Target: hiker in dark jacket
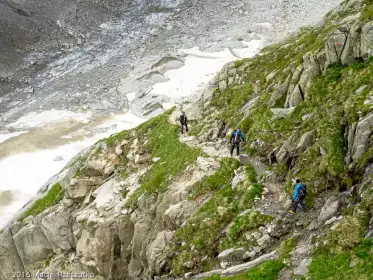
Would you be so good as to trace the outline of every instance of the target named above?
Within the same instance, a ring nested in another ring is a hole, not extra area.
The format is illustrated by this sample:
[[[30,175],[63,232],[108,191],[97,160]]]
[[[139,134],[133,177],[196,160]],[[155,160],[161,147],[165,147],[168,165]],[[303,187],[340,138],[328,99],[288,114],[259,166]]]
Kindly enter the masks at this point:
[[[185,132],[188,132],[188,120],[186,116],[184,111],[182,111],[182,113],[180,117],[181,133],[183,136],[184,134],[184,129],[183,129],[185,126]]]
[[[239,150],[241,141],[245,142],[244,135],[240,129],[238,127],[233,133],[230,139],[231,147],[231,156],[233,156],[234,149],[236,148],[237,150],[237,157],[239,154]]]
[[[298,179],[296,179],[296,183],[293,196],[292,199],[292,209],[289,211],[293,214],[295,214],[298,207],[300,205],[304,212],[305,211],[306,213],[307,209],[307,208],[304,202],[304,200],[307,194],[307,188],[306,184],[300,183],[302,182]]]

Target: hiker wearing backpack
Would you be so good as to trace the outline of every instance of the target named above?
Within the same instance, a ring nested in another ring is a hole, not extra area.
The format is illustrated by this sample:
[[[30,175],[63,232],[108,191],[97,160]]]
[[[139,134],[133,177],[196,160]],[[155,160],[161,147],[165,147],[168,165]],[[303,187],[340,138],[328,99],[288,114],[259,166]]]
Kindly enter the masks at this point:
[[[296,179],[296,183],[294,193],[292,199],[292,209],[289,211],[293,214],[295,214],[298,207],[300,205],[304,212],[305,211],[306,213],[307,209],[307,208],[304,202],[304,200],[307,194],[307,185],[305,184],[301,183],[300,179]]]
[[[231,156],[233,156],[234,149],[236,148],[237,150],[237,156],[239,156],[239,150],[241,141],[245,142],[244,135],[240,129],[241,128],[237,128],[233,133],[230,139],[231,147]]]
[[[184,126],[185,128],[185,133],[188,132],[188,120],[186,116],[184,111],[182,111],[182,113],[180,117],[181,133],[183,136],[184,134]]]

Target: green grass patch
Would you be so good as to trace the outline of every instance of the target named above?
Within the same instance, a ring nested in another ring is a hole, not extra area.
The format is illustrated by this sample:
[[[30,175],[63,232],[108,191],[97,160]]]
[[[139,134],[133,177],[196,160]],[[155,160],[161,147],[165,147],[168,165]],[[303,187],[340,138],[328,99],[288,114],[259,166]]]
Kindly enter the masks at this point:
[[[257,211],[252,211],[247,214],[237,217],[234,221],[232,226],[230,227],[227,238],[222,241],[222,248],[227,249],[232,247],[236,247],[247,246],[247,241],[245,238],[245,234],[269,223],[273,220],[273,217],[268,215],[263,214]]]
[[[234,176],[234,172],[233,171],[239,167],[240,163],[236,160],[228,158],[226,158],[221,161],[221,165],[219,170],[212,175],[208,177],[204,177],[201,181],[197,182],[193,187],[193,191],[192,198],[196,198],[198,196],[209,192],[218,190],[227,185],[227,182],[231,182]]]
[[[64,191],[59,183],[54,184],[45,196],[35,201],[33,205],[18,219],[21,221],[30,216],[36,216],[41,213],[48,208],[56,204],[62,199],[64,195]]]
[[[137,133],[140,137],[146,137],[147,141],[142,148],[147,150],[151,155],[152,158],[156,157],[160,157],[160,160],[154,163],[150,169],[144,174],[140,180],[141,186],[132,196],[129,200],[128,206],[132,208],[136,207],[137,201],[141,194],[145,193],[148,195],[164,192],[174,177],[180,175],[185,169],[189,165],[194,163],[198,156],[202,155],[202,151],[200,149],[192,148],[179,141],[179,126],[170,124],[168,121],[169,116],[172,111],[169,111],[141,125],[136,129]]]
[[[365,22],[373,19],[373,0],[364,0],[363,3],[365,6],[361,13],[360,19]]]
[[[328,251],[324,251],[323,253],[313,257],[312,262],[309,266],[309,275],[312,280],[324,279],[332,280],[335,279],[358,279],[365,280],[372,279],[373,255],[373,239],[364,239],[359,246],[349,251],[342,252],[338,254],[333,254]]]
[[[243,274],[231,277],[222,277],[218,275],[207,278],[204,278],[204,280],[273,280],[278,279],[279,274],[282,269],[285,268],[285,264],[282,262],[278,260],[269,260],[256,267],[251,269],[244,273]]]
[[[241,183],[232,190],[231,181],[234,175],[234,169],[239,166],[238,160],[228,159],[222,165],[221,171],[203,180],[196,189],[198,193],[203,193],[199,190],[210,190],[211,197],[188,221],[186,225],[178,229],[175,234],[175,244],[172,250],[179,252],[170,262],[173,274],[180,275],[189,270],[183,266],[187,262],[196,260],[195,267],[196,271],[204,271],[213,266],[216,257],[219,252],[225,249],[226,242],[221,234],[224,229],[243,211],[252,207],[256,198],[261,198],[263,189],[263,186],[257,183],[251,184],[248,179]],[[260,214],[255,213],[248,222],[252,225],[241,223],[245,221],[238,220],[237,231],[243,232],[248,228],[253,228],[267,222],[270,218]],[[256,181],[253,169],[247,168],[249,174],[248,178],[252,181]]]
[[[296,247],[297,241],[296,237],[292,237],[286,240],[281,243],[279,252],[280,256],[280,259],[284,259],[285,260],[290,259],[292,253],[295,249]]]

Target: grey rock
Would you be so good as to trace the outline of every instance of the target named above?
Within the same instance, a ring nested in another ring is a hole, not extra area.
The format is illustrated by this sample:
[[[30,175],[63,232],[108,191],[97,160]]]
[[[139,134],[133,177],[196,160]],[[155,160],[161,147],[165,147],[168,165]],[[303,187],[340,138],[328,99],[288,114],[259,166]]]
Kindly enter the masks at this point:
[[[57,161],[62,161],[63,159],[63,157],[61,156],[57,156],[52,160]]]
[[[246,261],[247,261],[254,258],[255,256],[259,254],[261,250],[259,249],[261,248],[257,247],[253,249],[253,250],[245,252],[243,256],[243,260]]]
[[[260,257],[250,262],[249,262],[239,265],[231,267],[228,268],[222,271],[221,274],[223,276],[231,276],[239,274],[244,272],[262,263],[267,260],[272,259],[276,257],[276,251],[273,251],[273,252],[263,255]]]
[[[271,238],[268,234],[264,234],[261,238],[257,240],[257,244],[260,246],[268,245],[270,243],[271,239]]]
[[[86,174],[89,176],[100,176],[104,175],[104,171],[107,163],[105,160],[88,160],[86,164]]]
[[[302,135],[302,136],[298,144],[296,149],[298,153],[300,153],[304,152],[308,148],[312,146],[316,138],[316,131],[314,130],[309,132],[308,132]]]
[[[296,141],[299,136],[299,132],[296,132],[287,139],[275,154],[276,160],[278,163],[282,163],[287,157],[295,152],[295,149]]]
[[[359,94],[363,91],[369,86],[366,85],[364,85],[360,87],[355,91],[355,94]]]
[[[272,94],[269,101],[268,102],[268,107],[270,107],[270,108],[275,106],[277,102],[281,100],[287,92],[290,82],[291,78],[291,74],[290,73],[285,82],[276,87],[275,91]]]
[[[217,270],[214,270],[200,274],[193,276],[192,279],[199,279],[197,280],[203,279],[214,276],[214,275],[218,275],[224,270],[220,269],[215,269]]]
[[[319,215],[318,218],[318,223],[321,224],[330,219],[337,214],[340,205],[339,201],[337,197],[330,197],[325,203],[321,210]]]
[[[20,272],[25,272],[23,264],[20,258],[16,247],[14,243],[12,235],[9,228],[5,228],[0,235],[0,279],[2,275],[4,279],[9,279],[9,277],[5,278],[5,275],[9,275],[9,273]]]
[[[240,154],[239,156],[239,160],[242,165],[246,165],[251,164],[251,162],[250,157],[246,154]]]
[[[67,188],[67,192],[70,198],[73,199],[79,199],[84,198],[89,191],[102,183],[102,179],[99,177],[89,177],[91,178],[82,179],[78,179],[76,178],[71,180],[69,185]]]
[[[302,116],[302,120],[304,121],[313,117],[313,114],[311,113],[307,114],[306,114]]]
[[[104,177],[108,177],[114,173],[115,171],[115,167],[113,165],[109,165],[104,168],[104,172],[103,173]]]
[[[344,64],[350,64],[354,62],[356,57],[360,57],[360,39],[361,27],[359,23],[353,25],[350,29],[343,51],[341,55],[341,63]]]
[[[330,35],[325,45],[326,52],[327,58],[327,63],[328,65],[334,63],[339,63],[345,43],[347,39],[347,34],[338,30]]]
[[[276,76],[277,71],[275,71],[266,76],[266,81],[267,83],[271,80]]]
[[[39,261],[47,259],[52,252],[52,247],[49,241],[42,231],[40,226],[29,225],[22,228],[17,234],[13,236],[15,246],[16,246],[19,255],[25,267],[33,264]]]
[[[228,261],[229,262],[234,261],[241,260],[244,254],[244,249],[242,248],[237,248],[239,249],[234,248],[230,248],[222,252],[218,255],[218,258],[220,262],[224,261]]]
[[[306,275],[308,272],[308,267],[312,260],[310,259],[312,258],[306,258],[302,260],[301,260],[299,264],[294,270],[294,274],[297,275]]]
[[[373,113],[371,113],[358,122],[354,136],[353,145],[352,143],[351,152],[353,161],[355,161],[359,158],[366,152],[370,137],[371,133],[371,130],[373,126]]]
[[[360,55],[364,60],[368,60],[370,58],[369,57],[373,56],[373,23],[372,21],[365,24],[362,29],[361,36],[361,42]]]
[[[222,91],[222,93],[226,90],[228,86],[226,81],[222,80],[224,81],[219,82],[219,89],[221,93]]]
[[[289,88],[288,86],[287,96],[285,104],[285,108],[288,108],[293,106],[291,101],[289,100],[293,98],[292,97],[293,93],[296,87],[298,87],[298,83],[300,79],[302,73],[304,69],[303,66],[303,64],[301,64],[294,70],[290,83]]]
[[[272,118],[272,120],[282,119],[283,118],[287,118],[294,110],[294,108],[272,108],[270,109],[273,115]]]
[[[60,250],[67,251],[75,247],[74,238],[73,240],[72,230],[70,222],[70,214],[66,212],[62,212],[58,213],[57,212],[53,212],[43,218],[41,223],[41,227],[42,231],[49,241],[54,252],[58,253]]]

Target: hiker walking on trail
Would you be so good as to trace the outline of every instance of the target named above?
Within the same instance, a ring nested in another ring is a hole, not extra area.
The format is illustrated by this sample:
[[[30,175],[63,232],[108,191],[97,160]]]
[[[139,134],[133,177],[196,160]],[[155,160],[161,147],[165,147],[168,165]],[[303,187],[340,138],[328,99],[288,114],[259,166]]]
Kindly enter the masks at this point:
[[[184,111],[182,111],[182,113],[180,117],[181,133],[183,135],[185,135],[188,131],[188,120],[186,116]],[[185,131],[184,129],[185,126]]]
[[[240,129],[238,127],[233,133],[230,140],[231,146],[231,156],[233,156],[234,149],[236,148],[237,150],[237,157],[239,154],[239,150],[241,141],[245,142],[244,135]]]
[[[293,196],[292,199],[292,209],[289,211],[293,214],[295,214],[299,205],[300,205],[304,212],[305,211],[306,213],[307,209],[307,208],[304,202],[304,200],[307,194],[307,185],[302,183],[301,183],[300,179],[296,179],[296,183]]]

